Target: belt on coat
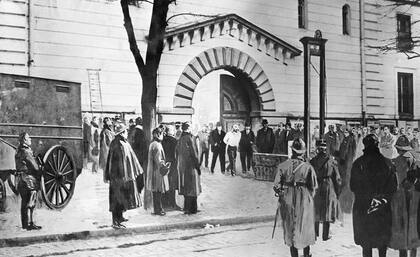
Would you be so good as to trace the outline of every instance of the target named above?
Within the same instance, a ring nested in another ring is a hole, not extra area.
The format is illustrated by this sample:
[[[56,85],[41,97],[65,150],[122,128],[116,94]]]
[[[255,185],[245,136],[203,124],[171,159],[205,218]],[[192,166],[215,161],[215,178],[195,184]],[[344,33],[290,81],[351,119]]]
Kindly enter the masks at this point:
[[[307,187],[307,184],[304,182],[284,182],[285,187],[286,186],[293,187]]]

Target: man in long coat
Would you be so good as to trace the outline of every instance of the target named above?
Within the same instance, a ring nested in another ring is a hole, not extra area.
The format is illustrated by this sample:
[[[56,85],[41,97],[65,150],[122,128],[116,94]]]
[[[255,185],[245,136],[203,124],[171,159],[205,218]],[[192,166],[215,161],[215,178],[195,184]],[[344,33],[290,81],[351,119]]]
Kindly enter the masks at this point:
[[[107,117],[105,117],[103,121],[103,128],[100,134],[100,144],[99,163],[99,167],[104,170],[106,165],[109,149],[109,147],[111,143],[114,138],[114,133],[112,130],[112,124],[111,120]]]
[[[119,122],[115,127],[115,137],[110,146],[105,173],[105,181],[110,183],[109,190],[109,209],[112,214],[113,228],[124,228],[126,227],[121,223],[128,220],[123,217],[124,211],[136,208],[141,205],[140,196],[137,188],[136,179],[143,171],[130,145],[127,141],[128,134],[126,126]]]
[[[179,175],[177,167],[177,163],[175,153],[176,155],[176,150],[177,140],[175,137],[175,130],[174,126],[170,125],[166,127],[166,134],[162,141],[162,146],[164,150],[166,161],[171,163],[171,164],[168,176],[169,184],[169,190],[163,195],[162,199],[163,207],[167,210],[174,209],[178,210],[181,209],[176,203],[176,191],[179,187]]]
[[[135,119],[136,125],[133,134],[132,143],[132,147],[136,155],[139,162],[143,169],[147,168],[147,157],[148,151],[145,134],[142,128],[142,119],[143,118],[139,117]]]
[[[287,144],[285,136],[283,132],[285,129],[284,125],[281,121],[278,125],[278,128],[275,130],[274,135],[275,141],[274,146],[273,153],[278,154],[284,154],[285,144],[287,147]]]
[[[351,169],[353,162],[356,150],[356,142],[354,137],[349,130],[345,129],[344,132],[344,137],[342,142],[339,148],[338,155],[337,160],[338,158],[338,169],[340,173],[340,176],[342,180],[342,184],[341,193],[339,198],[342,209],[345,213],[350,213],[354,199],[352,192],[350,190],[349,186]]]
[[[287,160],[279,165],[277,171],[274,183],[274,190],[279,197],[280,212],[282,220],[285,244],[290,247],[291,257],[298,257],[298,249],[304,249],[304,257],[310,257],[310,246],[315,243],[315,225],[314,201],[313,197],[317,188],[317,180],[315,171],[311,165],[304,160],[303,156],[306,150],[303,140],[298,138],[293,141],[292,146],[292,158]]]
[[[216,127],[211,133],[209,139],[213,156],[212,157],[211,169],[211,173],[214,173],[215,164],[217,159],[218,156],[219,158],[221,171],[224,175],[225,171],[225,159],[226,145],[223,140],[226,134],[225,131],[222,130],[222,126],[220,122],[217,122]]]
[[[251,162],[253,154],[252,145],[254,144],[255,140],[255,136],[253,132],[249,123],[245,123],[245,129],[241,132],[241,136],[240,140],[239,145],[240,158],[242,167],[242,172],[245,173],[251,169]]]
[[[316,173],[318,184],[318,188],[314,197],[315,207],[315,230],[317,237],[319,234],[319,223],[323,223],[323,229],[322,238],[325,242],[330,239],[329,233],[330,223],[335,222],[340,216],[341,212],[338,200],[338,196],[340,192],[341,184],[341,179],[336,160],[326,153],[327,149],[328,148],[324,140],[316,142],[317,148],[317,154],[310,162]]]
[[[83,146],[83,168],[87,168],[87,165],[90,160],[89,161],[90,152],[90,148],[91,132],[91,128],[90,126],[88,117],[85,116],[83,119],[83,140],[82,138]]]
[[[363,140],[364,148],[364,154],[354,162],[351,170],[350,187],[351,191],[355,194],[355,199],[353,207],[353,218],[354,240],[356,244],[361,246],[363,250],[363,257],[372,257],[372,248],[378,248],[379,252],[379,257],[385,257],[388,245],[390,241],[391,235],[392,214],[390,204],[391,199],[397,188],[397,180],[395,172],[395,167],[390,160],[386,158],[379,152],[377,135],[369,134]]]
[[[197,213],[197,198],[201,192],[201,187],[200,176],[201,174],[198,156],[197,148],[195,143],[194,138],[190,132],[190,123],[182,123],[182,129],[183,131],[176,147],[178,169],[180,176],[180,181],[179,194],[184,196],[184,214],[193,214]]]
[[[339,151],[340,143],[338,134],[334,131],[334,125],[330,125],[328,126],[329,130],[324,136],[324,138],[327,144],[327,152],[329,155],[336,156],[338,151]]]
[[[273,129],[269,127],[268,126],[268,121],[265,119],[262,120],[262,125],[263,127],[257,132],[256,143],[257,148],[259,153],[273,153],[274,145],[275,142]]]
[[[396,173],[398,181],[398,188],[391,201],[392,217],[392,232],[391,241],[389,247],[400,251],[400,257],[407,257],[407,251],[410,250],[410,256],[415,257],[417,254],[417,249],[420,245],[420,241],[417,230],[418,218],[418,211],[420,196],[420,192],[416,191],[414,187],[415,178],[413,175],[419,167],[419,165],[415,157],[411,151],[413,150],[410,145],[410,142],[407,136],[403,135],[397,139],[395,146],[397,149],[399,156],[392,160],[396,167]]]
[[[169,191],[169,183],[168,176],[170,164],[165,161],[165,154],[161,142],[163,139],[163,131],[159,128],[157,128],[152,131],[153,136],[153,140],[149,147],[148,156],[147,181],[145,187],[152,191],[153,195],[153,200],[154,214],[162,216],[166,214],[163,209],[162,202],[162,195]]]

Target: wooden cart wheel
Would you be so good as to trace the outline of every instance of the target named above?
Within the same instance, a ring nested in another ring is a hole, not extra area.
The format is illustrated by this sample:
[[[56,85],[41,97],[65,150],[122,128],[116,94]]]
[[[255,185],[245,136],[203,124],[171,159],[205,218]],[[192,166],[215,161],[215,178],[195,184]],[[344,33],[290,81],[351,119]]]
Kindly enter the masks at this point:
[[[10,173],[10,175],[7,179],[7,180],[9,187],[15,195],[17,195],[19,194],[18,190],[17,186],[18,188],[19,177],[12,173]]]
[[[41,180],[41,189],[44,201],[49,208],[58,210],[64,208],[69,202],[73,195],[75,187],[75,183],[77,176],[77,172],[74,160],[66,148],[59,145],[57,145],[50,148],[45,154],[43,159],[44,165]]]
[[[6,196],[6,189],[5,184],[1,178],[0,180],[0,212],[3,212],[5,210]]]

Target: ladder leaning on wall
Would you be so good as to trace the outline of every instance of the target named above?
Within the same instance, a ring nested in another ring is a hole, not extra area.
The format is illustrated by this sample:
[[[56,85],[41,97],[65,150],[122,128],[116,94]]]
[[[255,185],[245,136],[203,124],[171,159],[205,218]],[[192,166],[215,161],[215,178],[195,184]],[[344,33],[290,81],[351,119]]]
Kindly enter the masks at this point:
[[[100,77],[99,75],[100,69],[87,69],[88,73],[88,83],[89,87],[90,103],[90,110],[92,114],[95,112],[103,112],[102,94],[101,90]]]

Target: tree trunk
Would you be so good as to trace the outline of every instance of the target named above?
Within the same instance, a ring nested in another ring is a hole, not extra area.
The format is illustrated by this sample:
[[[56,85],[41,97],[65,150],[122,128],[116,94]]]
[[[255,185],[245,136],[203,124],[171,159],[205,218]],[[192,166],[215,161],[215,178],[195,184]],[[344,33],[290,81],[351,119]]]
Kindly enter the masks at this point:
[[[143,76],[143,87],[142,94],[141,103],[143,122],[143,127],[148,145],[151,141],[152,137],[152,130],[157,127],[156,116],[157,89],[157,85],[156,72],[153,76]]]

